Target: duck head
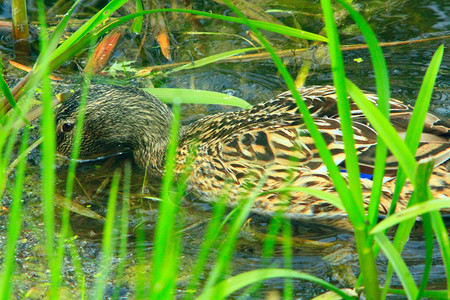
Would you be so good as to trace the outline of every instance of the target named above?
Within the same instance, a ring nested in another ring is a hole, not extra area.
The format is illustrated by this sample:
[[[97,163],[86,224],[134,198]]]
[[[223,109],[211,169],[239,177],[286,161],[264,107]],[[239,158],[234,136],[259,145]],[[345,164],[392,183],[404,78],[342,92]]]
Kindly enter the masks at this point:
[[[168,107],[157,98],[143,91],[136,88],[107,85],[92,85],[87,96],[87,102],[85,108],[85,116],[82,134],[82,141],[80,147],[80,159],[95,159],[110,155],[128,152],[133,154],[136,162],[140,167],[152,169],[160,172],[164,163],[165,151],[169,140],[170,126],[172,119],[172,113]],[[82,97],[81,91],[77,91],[56,110],[56,131],[57,153],[70,158],[73,147],[73,142],[77,126],[77,118],[80,112],[80,104]]]

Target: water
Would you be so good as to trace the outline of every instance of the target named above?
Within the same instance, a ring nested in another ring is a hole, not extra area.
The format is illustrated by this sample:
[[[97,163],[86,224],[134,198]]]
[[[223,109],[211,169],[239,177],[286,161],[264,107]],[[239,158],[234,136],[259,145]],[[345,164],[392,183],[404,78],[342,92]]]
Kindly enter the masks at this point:
[[[235,95],[255,104],[273,97],[287,88],[270,60],[250,60],[248,61],[215,64],[197,69],[144,79],[127,78],[124,74],[97,76],[94,81],[104,82],[106,77],[110,81],[146,86],[150,80],[156,86],[203,89]],[[293,269],[317,276],[341,287],[352,287],[355,279],[353,272],[358,273],[358,262],[352,235],[346,232],[294,223]],[[409,41],[449,35],[450,5],[442,1],[395,1],[366,1],[359,5],[381,42]],[[30,291],[37,299],[46,294],[48,280],[39,191],[39,153],[35,151],[29,159],[30,164],[24,198],[24,227],[18,249],[16,274],[13,281],[17,298]],[[437,47],[443,43],[448,46],[448,39],[443,39],[383,48],[389,70],[392,96],[413,104],[429,61]],[[171,30],[173,62],[186,62],[225,51],[249,46],[248,42],[235,36],[185,35],[184,31],[193,31],[189,22],[180,18],[174,23],[169,15],[169,26]],[[139,197],[144,175],[134,166],[133,192],[136,197],[131,199],[129,261],[121,291],[123,297],[132,295],[136,272],[134,252],[136,225],[144,224],[147,237],[146,252],[151,253],[153,233],[159,202]],[[211,214],[211,205],[195,201],[184,201],[179,218],[183,220],[183,257],[181,261],[179,289],[185,289]],[[80,165],[77,177],[79,181],[75,189],[74,200],[102,215],[106,214],[108,184],[104,190],[98,191],[103,182],[111,178],[114,167],[123,163],[121,159],[111,163],[97,162]],[[77,237],[76,243],[86,277],[87,289],[92,288],[101,251],[103,223],[73,213],[70,223]],[[235,274],[263,267],[266,262],[261,257],[264,232],[270,219],[252,215],[253,221],[241,232],[232,265]],[[169,63],[152,40],[147,38],[143,53],[137,54],[136,37],[128,33],[122,41],[109,63],[135,61],[132,66],[137,69],[149,66]],[[287,24],[295,24],[294,15],[306,31],[319,32],[323,26],[316,16],[320,11],[318,4],[303,1],[293,4],[289,1],[279,1],[262,7],[290,10],[293,14],[273,13]],[[363,89],[374,92],[375,84],[368,50],[344,51],[344,56],[348,77]],[[449,76],[450,56],[444,55],[433,96],[431,110],[450,117]],[[416,279],[420,280],[424,258],[423,229],[418,225],[404,251],[406,260]],[[312,51],[312,66],[306,85],[333,83],[327,58]],[[245,26],[224,23],[216,20],[201,19],[202,30],[245,36]],[[208,114],[233,109],[228,107],[190,105],[183,107],[183,118],[186,123]],[[445,276],[437,244],[434,251],[434,264],[429,281],[429,288],[445,289]],[[63,271],[65,282],[63,292],[64,297],[72,298],[79,293],[71,260],[66,258]],[[341,43],[345,45],[365,42],[350,20],[344,19],[341,24]],[[322,288],[306,281],[294,281],[294,296],[298,299],[308,299],[323,292]],[[4,54],[4,60],[16,58],[8,32],[3,32],[0,38],[0,48]],[[58,71],[58,76],[70,81],[79,82],[78,66],[69,63]],[[302,47],[300,43],[269,33],[270,40],[281,49],[296,49]],[[232,15],[229,10],[218,4],[207,1],[196,1],[194,7],[203,10]],[[273,290],[282,291],[283,280],[272,280],[264,283],[263,289],[253,297],[263,297]],[[292,75],[296,75],[304,60],[298,57],[288,57],[285,61]],[[57,169],[58,179],[58,194],[64,194],[66,167]],[[0,247],[5,243],[7,214],[0,214]],[[274,258],[269,263],[271,267],[283,267],[282,248],[277,246]],[[145,184],[145,192],[154,197],[158,196],[157,184]],[[2,4],[0,14],[5,18],[9,17],[7,4]],[[382,256],[378,261],[380,271],[386,271],[386,261]],[[20,77],[22,73],[9,69],[8,78]],[[5,195],[2,205],[7,207],[10,199]],[[111,292],[115,282],[108,282],[107,290]],[[394,278],[393,287],[400,287],[398,279]]]

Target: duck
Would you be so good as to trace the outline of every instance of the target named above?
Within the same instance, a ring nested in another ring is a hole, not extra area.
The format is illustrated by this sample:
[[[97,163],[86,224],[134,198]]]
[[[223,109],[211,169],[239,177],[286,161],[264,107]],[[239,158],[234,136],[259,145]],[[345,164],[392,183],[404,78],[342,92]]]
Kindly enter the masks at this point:
[[[189,161],[190,172],[187,187],[188,194],[201,201],[216,202],[225,190],[229,193],[226,198],[228,206],[238,206],[251,187],[258,186],[259,191],[254,198],[251,210],[257,214],[271,216],[281,212],[288,218],[304,222],[342,228],[349,228],[347,215],[342,209],[318,197],[299,191],[284,193],[277,192],[284,187],[307,187],[337,195],[334,185],[307,129],[291,92],[287,91],[270,100],[248,109],[209,115],[179,129],[175,174],[181,174]],[[171,124],[174,117],[171,109],[156,97],[138,88],[123,86],[94,84],[90,88],[88,93],[79,159],[96,159],[120,153],[130,153],[139,167],[155,175],[163,176],[166,152],[170,139]],[[450,176],[448,170],[450,155],[450,120],[428,112],[416,159],[434,158],[435,165],[430,181],[430,186],[435,198],[450,197]],[[336,164],[342,169],[345,178],[345,157],[337,105],[336,89],[332,86],[311,86],[298,89],[315,122],[326,141]],[[377,133],[353,101],[351,101],[351,113],[360,168],[364,204],[367,210],[370,199]],[[70,158],[73,146],[77,117],[83,92],[78,91],[60,105],[55,112],[57,153]],[[387,215],[391,203],[398,164],[394,156],[388,153],[385,177],[378,214]],[[400,135],[404,136],[413,108],[396,99],[390,99],[390,121]],[[407,181],[397,205],[397,211],[405,208],[412,193],[412,185]],[[376,94],[366,93],[367,99],[377,104]]]

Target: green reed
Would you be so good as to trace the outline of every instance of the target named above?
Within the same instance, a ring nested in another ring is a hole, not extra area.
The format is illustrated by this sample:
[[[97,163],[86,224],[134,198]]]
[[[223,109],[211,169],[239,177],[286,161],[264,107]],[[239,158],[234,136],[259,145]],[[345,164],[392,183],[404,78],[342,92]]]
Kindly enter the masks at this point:
[[[15,40],[21,40],[28,39],[29,35],[29,31],[26,0],[12,0],[12,10],[13,28],[13,32]]]
[[[104,225],[102,245],[102,255],[97,276],[97,279],[95,283],[95,290],[94,299],[104,299],[105,285],[110,274],[111,265],[111,261],[114,254],[115,242],[114,231],[114,223],[115,217],[116,203],[119,187],[120,173],[117,169],[112,180],[110,192],[108,202],[106,220]]]
[[[22,199],[23,187],[25,179],[26,160],[22,159],[19,163],[16,169],[14,187],[12,193],[12,199],[8,222],[9,222],[7,237],[7,243],[3,252],[4,254],[0,277],[0,295],[4,298],[9,298],[12,289],[11,282],[12,273],[14,272],[15,264],[15,256],[17,244],[22,226]],[[26,126],[23,133],[19,154],[22,153],[26,150],[28,141],[28,129]]]
[[[47,64],[41,64],[42,75],[42,90],[41,99],[43,108],[41,122],[41,134],[44,139],[41,145],[42,161],[42,200],[46,251],[50,272],[50,295],[51,299],[55,299],[59,298],[59,289],[61,281],[61,265],[58,261],[54,259],[57,250],[55,248],[55,210],[54,206],[55,184],[55,154],[56,150],[55,127],[55,118],[53,110],[50,78],[49,80],[50,71]],[[39,17],[41,32],[40,38],[41,46],[41,53],[47,53],[48,47],[47,29],[44,10],[44,5],[42,1],[38,1]]]

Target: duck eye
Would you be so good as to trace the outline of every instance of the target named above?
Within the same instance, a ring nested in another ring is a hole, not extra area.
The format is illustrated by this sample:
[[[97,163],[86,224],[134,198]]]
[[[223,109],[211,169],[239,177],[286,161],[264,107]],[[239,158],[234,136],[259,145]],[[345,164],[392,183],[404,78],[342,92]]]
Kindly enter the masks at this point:
[[[72,123],[64,123],[62,127],[62,130],[65,132],[70,132],[73,128],[74,127]]]

